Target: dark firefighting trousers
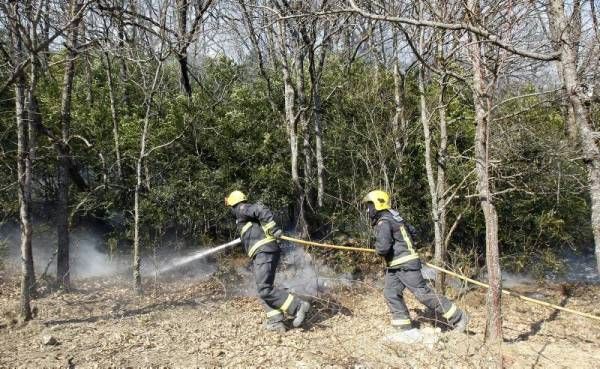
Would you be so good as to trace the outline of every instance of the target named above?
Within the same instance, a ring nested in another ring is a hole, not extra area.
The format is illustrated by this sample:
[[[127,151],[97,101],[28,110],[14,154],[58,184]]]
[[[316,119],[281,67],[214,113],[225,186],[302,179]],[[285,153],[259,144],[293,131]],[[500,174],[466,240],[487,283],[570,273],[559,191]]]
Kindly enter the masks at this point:
[[[399,327],[407,327],[411,325],[409,312],[403,298],[403,292],[406,287],[414,294],[418,301],[444,317],[452,326],[461,319],[462,312],[456,305],[443,296],[435,293],[426,283],[421,273],[421,269],[413,270],[404,270],[400,268],[398,269],[387,269],[384,281],[384,295],[392,315],[392,325]]]
[[[268,321],[272,323],[283,321],[283,314],[286,313],[294,316],[300,304],[301,300],[293,295],[281,289],[274,287],[274,283],[276,271],[280,256],[280,252],[260,252],[253,258],[253,271],[255,278],[258,294],[262,301],[267,315]]]

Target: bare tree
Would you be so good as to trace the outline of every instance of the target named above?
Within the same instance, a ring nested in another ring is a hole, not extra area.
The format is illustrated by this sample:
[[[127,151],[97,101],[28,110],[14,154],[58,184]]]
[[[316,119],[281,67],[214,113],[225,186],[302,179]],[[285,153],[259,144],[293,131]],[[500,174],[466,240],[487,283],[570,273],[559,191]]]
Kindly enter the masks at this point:
[[[70,184],[69,177],[69,173],[70,163],[68,150],[62,150],[58,152],[58,165],[57,172],[58,192],[56,221],[57,229],[57,280],[60,285],[68,290],[70,286],[69,243],[69,188]],[[67,147],[70,137],[71,115],[72,96],[73,84],[75,73],[75,63],[78,53],[78,39],[79,23],[81,19],[81,12],[82,2],[79,0],[70,0],[68,8],[69,18],[76,19],[67,30],[66,44],[67,50],[67,59],[65,63],[61,99],[61,146]]]
[[[111,117],[113,128],[112,129],[116,163],[118,180],[121,181],[123,174],[121,158],[120,143],[120,136],[119,132],[120,128],[115,90],[115,87],[113,79],[113,73],[111,57],[107,51],[105,54],[106,66],[106,71],[110,105]]]
[[[213,0],[176,0],[177,36],[177,48],[176,53],[180,69],[180,82],[182,90],[189,98],[192,94],[192,88],[189,75],[188,49],[199,33],[202,25],[203,19]],[[190,13],[190,5],[193,5],[193,17],[189,31],[188,29],[188,20]]]
[[[304,25],[299,29],[303,41],[307,51],[307,56],[309,65],[308,69],[311,87],[310,92],[312,104],[312,118],[314,130],[315,144],[315,155],[317,170],[317,205],[319,208],[323,207],[325,190],[324,178],[325,174],[325,164],[323,151],[324,147],[323,140],[323,113],[321,91],[321,80],[326,58],[329,51],[332,37],[337,31],[331,27],[327,19],[314,18],[308,25]],[[308,156],[309,150],[305,149],[306,168],[310,168],[311,164]],[[305,143],[310,135],[308,127],[304,133]],[[324,9],[327,5],[327,1],[323,1],[320,5],[320,10]],[[312,175],[308,169],[305,175],[310,178]]]
[[[394,104],[395,110],[392,122],[392,131],[396,160],[401,171],[405,160],[405,151],[408,144],[408,135],[406,134],[408,127],[407,109],[406,88],[406,81],[407,73],[414,64],[409,65],[405,68],[402,67],[401,57],[399,50],[399,39],[398,32],[395,32],[393,38],[394,45],[393,46],[394,51],[393,62],[394,92]]]
[[[436,107],[439,111],[439,147],[436,155],[433,154],[432,141],[432,132],[431,125],[432,115],[429,110],[426,93],[426,67],[422,65],[419,70],[418,77],[419,100],[420,110],[420,118],[423,129],[425,148],[425,164],[431,202],[432,219],[434,227],[434,245],[435,249],[434,256],[435,260],[438,265],[444,265],[446,261],[446,250],[444,241],[446,229],[446,209],[443,198],[446,186],[445,169],[445,159],[447,143],[447,137],[444,102],[446,86],[441,84],[439,94],[439,100],[440,105]],[[443,291],[445,286],[444,285],[443,273],[438,273],[436,277],[436,287]],[[420,32],[419,51],[420,55],[424,54],[424,31],[423,27]],[[437,163],[434,169],[434,162]]]
[[[32,102],[31,97],[34,93],[35,84],[27,85],[27,75],[21,66],[29,64],[25,60],[30,60],[32,66],[36,65],[35,60],[28,59],[32,56],[27,51],[25,44],[31,45],[28,40],[35,25],[36,18],[32,7],[27,8],[17,1],[12,3],[1,5],[2,11],[9,21],[8,26],[11,42],[11,63],[13,68],[17,138],[17,166],[19,207],[21,264],[21,283],[20,314],[21,318],[26,321],[32,319],[32,314],[30,302],[32,297],[36,292],[36,285],[32,249],[32,221],[31,217],[32,167],[32,143],[30,139],[33,135],[32,123],[28,102]],[[35,82],[35,77],[29,82]]]
[[[501,290],[501,278],[499,261],[498,238],[498,219],[490,183],[489,135],[489,114],[491,106],[490,87],[490,82],[487,76],[484,63],[480,37],[476,34],[470,34],[468,47],[473,71],[473,80],[472,85],[474,102],[476,131],[475,136],[475,162],[477,177],[477,192],[484,215],[486,228],[486,264],[489,284],[487,304],[486,338],[494,344],[502,341]],[[474,18],[481,16],[481,11],[477,0],[469,0],[469,10]]]
[[[143,294],[141,279],[141,264],[140,241],[140,194],[142,190],[142,166],[146,158],[149,155],[149,151],[146,147],[148,138],[151,114],[154,95],[156,94],[162,70],[164,58],[158,57],[157,63],[151,85],[146,85],[147,89],[144,104],[146,108],[143,120],[143,125],[140,140],[140,144],[139,155],[136,161],[136,181],[134,193],[134,223],[133,270],[134,286],[135,292],[139,295]]]
[[[280,40],[277,44],[278,50],[279,63],[281,67],[284,85],[285,118],[290,147],[291,173],[292,181],[294,185],[297,200],[296,204],[297,232],[303,236],[308,236],[308,230],[305,215],[305,193],[303,185],[301,181],[299,169],[299,133],[298,122],[303,113],[301,107],[297,107],[296,100],[297,93],[294,86],[291,67],[298,64],[302,59],[299,50],[295,49],[295,54],[291,60],[288,44],[288,33],[287,24],[283,21],[278,22],[278,31],[277,36]]]
[[[425,40],[425,29],[421,27],[419,34],[419,47],[417,51],[410,36],[404,31],[408,42],[421,64],[418,76],[418,81],[421,121],[423,128],[425,147],[425,164],[431,202],[432,220],[434,224],[434,259],[437,265],[445,265],[447,261],[447,250],[449,241],[453,231],[462,216],[457,216],[453,225],[448,229],[447,219],[448,207],[452,200],[456,198],[456,193],[463,186],[464,182],[454,185],[452,193],[448,185],[446,175],[448,160],[448,151],[447,108],[450,101],[449,94],[453,85],[452,80],[462,83],[462,78],[451,71],[447,65],[458,62],[454,57],[446,55],[449,48],[456,49],[458,45],[450,41],[449,32],[443,29],[437,29],[429,33],[429,39]],[[430,3],[426,8],[444,21],[450,3]],[[432,103],[428,103],[426,87],[426,76],[429,72],[432,76],[430,81],[436,85],[432,89]],[[442,292],[445,288],[445,273],[437,273],[436,278],[436,288]],[[424,15],[426,10],[425,3],[421,2],[419,14]],[[437,151],[433,145],[433,141],[437,142]],[[437,136],[433,137],[435,131]]]
[[[170,141],[148,148],[150,136],[151,123],[156,110],[161,108],[155,106],[156,95],[160,93],[164,75],[164,63],[171,54],[166,33],[166,25],[168,5],[168,0],[158,5],[158,21],[160,25],[158,34],[147,32],[141,26],[139,37],[140,43],[132,52],[141,76],[140,88],[144,95],[144,114],[142,120],[139,145],[139,153],[136,159],[136,172],[134,194],[134,203],[133,214],[134,218],[133,231],[134,236],[133,243],[133,270],[134,290],[139,296],[143,293],[141,277],[141,236],[140,231],[141,215],[140,200],[144,187],[149,191],[149,172],[143,173],[144,166],[152,152],[170,145],[182,135],[176,137]],[[150,64],[151,73],[147,72],[146,64]],[[152,79],[147,79],[147,74],[152,75]],[[145,20],[139,20],[140,24],[144,24]],[[143,183],[146,178],[146,184]]]
[[[595,250],[597,269],[600,273],[600,151],[595,139],[593,124],[590,119],[590,112],[589,108],[594,91],[582,80],[580,71],[578,67],[582,54],[580,50],[582,39],[582,2],[578,0],[571,4],[571,14],[568,14],[564,1],[558,0],[550,0],[547,7],[547,14],[553,39],[557,50],[560,54],[559,71],[568,101],[568,115],[567,119],[570,127],[569,132],[576,132],[588,172],[589,190],[591,201],[591,222],[595,245]],[[599,54],[593,53],[593,54],[597,60]],[[595,19],[595,12],[591,18]]]
[[[307,194],[305,183],[306,172],[310,169],[310,150],[308,137],[302,135],[307,129],[307,112],[305,90],[304,62],[306,55],[301,37],[300,31],[296,26],[285,20],[278,21],[274,24],[270,22],[263,22],[256,24],[256,19],[262,20],[268,19],[274,14],[288,13],[295,10],[288,3],[279,1],[274,3],[277,9],[272,9],[265,6],[262,12],[256,18],[245,1],[239,1],[243,20],[248,32],[251,43],[257,56],[260,75],[264,78],[267,83],[269,101],[273,111],[280,111],[274,99],[273,85],[268,68],[267,60],[271,61],[270,65],[281,73],[283,84],[284,107],[281,116],[285,124],[290,150],[290,171],[294,192],[295,202],[293,208],[296,230],[301,236],[308,236],[309,232],[306,220]],[[304,169],[305,173],[301,174],[302,160],[300,149],[300,143],[303,139],[303,151],[305,163]],[[264,31],[261,36],[256,30],[261,26]]]

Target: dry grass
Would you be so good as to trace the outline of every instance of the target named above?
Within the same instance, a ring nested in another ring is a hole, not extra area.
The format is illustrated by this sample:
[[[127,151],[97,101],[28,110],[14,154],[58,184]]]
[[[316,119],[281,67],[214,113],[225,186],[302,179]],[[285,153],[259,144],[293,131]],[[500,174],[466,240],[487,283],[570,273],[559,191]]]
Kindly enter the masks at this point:
[[[141,298],[132,297],[128,282],[114,280],[79,280],[75,291],[68,293],[48,291],[34,303],[37,309],[36,320],[24,325],[18,323],[14,315],[18,293],[16,280],[0,276],[0,367],[141,367],[334,367],[467,368],[488,367],[492,355],[482,338],[485,317],[484,296],[481,291],[471,291],[460,302],[474,316],[468,334],[444,332],[433,348],[417,345],[388,344],[381,339],[389,332],[387,310],[380,290],[367,283],[337,289],[315,299],[313,311],[304,329],[291,330],[283,334],[265,332],[262,327],[263,315],[261,307],[254,297],[234,295],[225,283],[215,279],[166,281],[144,285],[147,295]],[[600,368],[600,327],[594,322],[506,298],[503,306],[505,317],[505,343],[501,349],[506,368]],[[572,287],[566,297],[560,288],[548,286],[536,291],[543,292],[548,300],[588,312],[597,313],[600,289],[596,287]],[[409,295],[408,303],[422,326],[436,324]],[[60,344],[53,346],[42,345],[44,335],[53,335]]]

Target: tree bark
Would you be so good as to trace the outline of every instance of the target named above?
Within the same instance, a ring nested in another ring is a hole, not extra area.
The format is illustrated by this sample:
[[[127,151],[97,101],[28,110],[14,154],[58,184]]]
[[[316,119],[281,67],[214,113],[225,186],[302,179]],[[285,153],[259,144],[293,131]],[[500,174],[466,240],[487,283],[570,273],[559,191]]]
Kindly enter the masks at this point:
[[[141,268],[140,245],[140,234],[139,230],[140,222],[140,210],[139,206],[140,198],[140,191],[142,187],[142,167],[143,155],[145,155],[145,145],[149,119],[147,116],[144,122],[144,126],[140,143],[141,143],[140,150],[140,156],[136,162],[136,182],[134,194],[134,241],[133,268],[134,290],[137,295],[142,295],[143,293],[141,278]]]
[[[489,145],[489,124],[491,105],[490,97],[487,92],[486,81],[481,48],[478,36],[471,35],[469,50],[473,72],[473,80],[472,84],[474,101],[476,130],[475,135],[475,161],[477,177],[477,189],[482,210],[484,214],[486,233],[486,263],[489,287],[487,297],[487,314],[485,338],[487,342],[494,344],[500,344],[502,340],[501,289],[501,273],[499,259],[498,232],[498,224],[497,213],[494,205],[490,186],[488,149]],[[475,14],[480,13],[476,10]]]
[[[29,151],[27,135],[28,130],[24,107],[25,103],[25,81],[24,76],[20,76],[15,85],[15,102],[17,125],[18,157],[18,166],[17,164],[19,189],[18,193],[19,205],[21,265],[21,284],[20,315],[22,319],[26,321],[32,318],[30,303],[32,297],[35,293],[36,286],[32,250],[31,198],[31,161],[29,155]]]
[[[189,3],[188,0],[177,0],[176,5],[177,7],[176,11],[177,15],[178,37],[179,38],[178,43],[177,58],[180,68],[180,83],[182,91],[191,99],[192,94],[192,89],[189,77],[187,48],[188,50],[189,43],[187,40],[188,35],[187,32],[187,19]]]
[[[69,194],[70,178],[69,174],[70,160],[68,150],[61,150],[58,154],[57,180],[58,184],[57,195],[57,212],[56,216],[57,230],[57,283],[62,287],[66,289],[70,289],[69,238]],[[61,145],[67,148],[70,134],[72,94],[75,66],[75,60],[78,54],[77,50],[79,22],[75,21],[69,29],[67,39],[68,46],[67,59],[65,65],[62,89],[61,104]],[[69,5],[71,17],[79,13],[81,6],[79,0],[71,0]]]
[[[447,261],[447,246],[446,242],[447,234],[447,205],[444,196],[447,188],[446,177],[447,146],[448,142],[446,112],[446,103],[445,99],[447,76],[445,75],[441,78],[440,85],[440,91],[438,99],[439,135],[439,144],[437,154],[437,173],[436,194],[438,210],[438,216],[439,232],[441,236],[440,242],[436,239],[434,259],[437,265],[444,266]],[[435,283],[436,288],[441,292],[445,292],[445,273],[437,273]]]
[[[32,217],[31,213],[32,167],[31,144],[36,134],[31,132],[33,124],[32,104],[36,79],[32,77],[32,84],[27,88],[25,68],[21,67],[27,58],[24,48],[23,40],[26,29],[20,22],[22,12],[31,10],[19,8],[22,4],[18,2],[14,2],[4,5],[3,9],[9,17],[8,30],[11,44],[12,64],[16,67],[13,71],[14,78],[15,105],[17,140],[17,175],[20,233],[21,270],[20,283],[21,291],[19,309],[19,316],[25,321],[32,320],[31,299],[36,295],[36,284],[32,248]],[[31,60],[31,70],[36,73],[35,60]],[[36,55],[29,55],[30,58]]]
[[[210,6],[213,0],[196,1],[192,2],[188,0],[176,0],[177,35],[177,48],[176,52],[177,58],[180,68],[180,83],[182,91],[191,99],[192,93],[192,88],[189,76],[189,71],[188,50],[191,43],[199,32],[203,17]],[[190,29],[188,31],[188,14],[190,4],[194,4],[195,15],[191,23]]]
[[[564,2],[560,0],[551,0],[548,12],[548,16],[553,30],[554,38],[561,56],[560,60],[561,74],[569,103],[568,120],[576,126],[577,134],[588,173],[589,190],[591,202],[591,222],[595,245],[595,253],[598,273],[600,271],[600,151],[593,137],[593,131],[590,119],[590,113],[586,104],[585,90],[578,74],[577,65],[577,54],[578,36],[581,32],[581,22],[571,22],[565,14]]]
[[[396,158],[398,167],[401,171],[404,163],[404,150],[406,146],[406,129],[407,125],[406,121],[405,104],[405,75],[400,70],[399,60],[394,63],[393,73],[394,79],[394,95],[395,111],[392,123],[392,131]]]
[[[322,48],[317,66],[315,58],[314,43],[311,43],[309,51],[309,71],[312,88],[313,112],[315,139],[315,155],[317,167],[317,204],[318,208],[322,208],[324,204],[324,177],[325,167],[323,153],[323,138],[322,115],[322,105],[320,91],[320,76],[325,57],[326,49],[325,45],[320,46]]]

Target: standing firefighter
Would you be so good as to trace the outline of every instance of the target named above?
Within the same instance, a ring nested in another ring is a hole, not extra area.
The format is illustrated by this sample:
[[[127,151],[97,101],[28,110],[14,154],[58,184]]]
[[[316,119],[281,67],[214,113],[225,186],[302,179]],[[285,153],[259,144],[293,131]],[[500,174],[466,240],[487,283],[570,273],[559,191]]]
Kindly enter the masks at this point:
[[[384,295],[392,315],[392,326],[402,331],[412,328],[409,312],[403,298],[403,289],[408,288],[422,304],[442,315],[456,331],[464,331],[469,319],[468,315],[445,297],[437,294],[427,285],[421,273],[421,262],[413,246],[414,228],[403,220],[396,210],[391,209],[390,197],[386,192],[379,190],[369,192],[362,200],[367,204],[368,215],[375,230],[376,240],[375,245],[377,253],[384,258],[387,266],[384,282]]]
[[[263,302],[267,316],[266,329],[282,332],[286,329],[283,321],[284,313],[294,316],[293,326],[298,327],[302,324],[310,307],[309,303],[289,293],[274,287],[275,275],[280,256],[280,249],[277,239],[281,237],[282,231],[276,224],[269,209],[259,204],[250,204],[246,202],[247,198],[241,191],[233,191],[225,199],[225,204],[230,207],[236,218],[236,223],[244,249],[253,262],[253,270],[259,295]]]

